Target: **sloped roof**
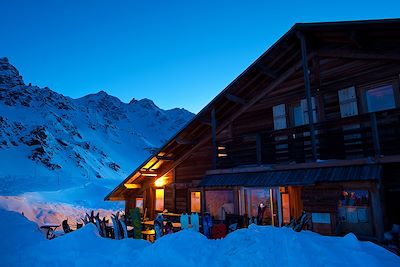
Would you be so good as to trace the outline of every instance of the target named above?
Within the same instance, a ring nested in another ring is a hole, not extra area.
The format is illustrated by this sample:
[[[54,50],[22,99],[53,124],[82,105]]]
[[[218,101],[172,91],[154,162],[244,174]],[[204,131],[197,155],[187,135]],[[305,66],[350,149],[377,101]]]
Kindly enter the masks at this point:
[[[125,191],[124,184],[143,179],[139,172],[143,169],[154,170],[161,170],[168,160],[161,160],[158,156],[175,158],[175,166],[183,161],[190,153],[203,145],[211,139],[211,132],[208,120],[211,116],[211,110],[216,107],[216,116],[222,124],[218,124],[217,133],[224,129],[230,122],[244,112],[258,100],[257,95],[262,91],[264,95],[275,89],[280,82],[301,68],[301,55],[297,32],[301,32],[306,38],[314,43],[335,41],[349,42],[354,37],[354,33],[361,32],[367,36],[373,35],[373,38],[385,38],[385,31],[400,32],[400,19],[384,19],[382,20],[372,20],[314,23],[297,23],[242,73],[234,80],[177,133],[156,152],[136,168],[130,175],[105,197],[105,200],[122,195]],[[246,104],[228,100],[227,95],[232,95],[243,100]]]
[[[323,182],[337,182],[360,181],[375,181],[380,179],[381,175],[381,166],[376,164],[367,164],[367,165],[335,167],[328,167],[305,169],[271,171],[255,172],[218,174],[208,175],[204,177],[199,186],[204,187],[242,186],[247,187],[266,187],[294,185],[312,185]]]

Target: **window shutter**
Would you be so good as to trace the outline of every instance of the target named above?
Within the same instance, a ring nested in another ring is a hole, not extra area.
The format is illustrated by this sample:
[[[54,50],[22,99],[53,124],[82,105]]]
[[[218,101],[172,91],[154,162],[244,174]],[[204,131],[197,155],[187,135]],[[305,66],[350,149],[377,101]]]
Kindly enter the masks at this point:
[[[301,102],[302,111],[303,111],[304,124],[308,124],[309,122],[308,114],[308,110],[307,99],[302,99]],[[313,121],[314,123],[317,122],[317,117],[316,104],[315,97],[311,97],[312,107]]]
[[[355,87],[350,87],[348,88],[342,89],[338,91],[338,93],[340,108],[341,116],[342,118],[352,116],[358,115],[357,99],[355,89]]]
[[[281,105],[274,106],[273,109],[274,128],[276,130],[283,129],[287,128],[286,119],[286,113],[285,104],[279,104]]]

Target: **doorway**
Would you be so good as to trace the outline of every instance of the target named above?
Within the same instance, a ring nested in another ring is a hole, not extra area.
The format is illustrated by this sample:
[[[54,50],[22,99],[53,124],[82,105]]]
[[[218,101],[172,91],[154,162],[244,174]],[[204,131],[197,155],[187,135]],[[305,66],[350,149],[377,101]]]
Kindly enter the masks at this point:
[[[242,204],[245,207],[244,212],[248,215],[252,222],[262,225],[268,225],[281,226],[290,222],[290,200],[288,191],[286,187],[277,187],[269,188],[244,188],[244,200]]]

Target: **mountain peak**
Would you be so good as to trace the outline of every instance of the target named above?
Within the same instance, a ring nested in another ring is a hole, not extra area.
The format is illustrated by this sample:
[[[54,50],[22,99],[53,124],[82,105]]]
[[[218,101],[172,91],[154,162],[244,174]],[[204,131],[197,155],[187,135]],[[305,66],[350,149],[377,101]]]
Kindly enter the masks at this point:
[[[0,86],[3,85],[3,86],[12,87],[20,85],[24,85],[23,79],[16,68],[12,65],[10,64],[8,58],[6,57],[2,57],[4,58],[0,58]]]
[[[158,108],[153,101],[147,98],[142,98],[144,99],[139,100],[137,103],[144,107],[149,109],[150,108]]]

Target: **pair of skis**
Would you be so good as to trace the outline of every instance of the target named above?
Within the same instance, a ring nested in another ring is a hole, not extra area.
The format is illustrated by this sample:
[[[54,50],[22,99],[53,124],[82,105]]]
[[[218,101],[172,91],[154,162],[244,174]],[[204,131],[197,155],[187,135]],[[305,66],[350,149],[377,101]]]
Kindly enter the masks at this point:
[[[198,213],[194,213],[196,212],[190,214],[190,222],[192,226],[192,229],[196,231],[199,231],[199,217]],[[189,216],[187,213],[183,213],[180,217],[181,229],[188,229],[189,227]]]
[[[114,231],[114,238],[118,240],[121,239],[128,238],[127,228],[124,220],[121,216],[120,218],[120,214],[118,211],[117,213],[112,215],[111,217],[113,225]]]

